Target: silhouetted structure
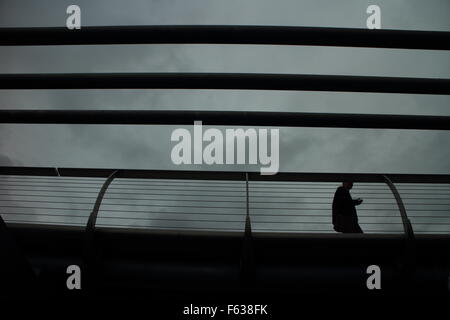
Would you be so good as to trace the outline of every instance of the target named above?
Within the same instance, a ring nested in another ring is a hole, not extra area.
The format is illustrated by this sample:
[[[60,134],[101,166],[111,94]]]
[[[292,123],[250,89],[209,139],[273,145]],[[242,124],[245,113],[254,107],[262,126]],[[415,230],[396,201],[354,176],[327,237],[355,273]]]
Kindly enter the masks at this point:
[[[9,231],[2,217],[0,215],[0,272],[2,279],[0,287],[0,298],[22,296],[29,294],[36,284],[36,277],[26,257],[24,256],[15,239]]]
[[[342,186],[338,187],[335,193],[332,206],[332,220],[335,231],[345,233],[363,233],[363,232],[358,223],[358,219],[356,210],[355,206],[361,204],[363,200],[359,199],[353,200],[349,192],[349,191],[353,186],[353,182],[343,182]]]

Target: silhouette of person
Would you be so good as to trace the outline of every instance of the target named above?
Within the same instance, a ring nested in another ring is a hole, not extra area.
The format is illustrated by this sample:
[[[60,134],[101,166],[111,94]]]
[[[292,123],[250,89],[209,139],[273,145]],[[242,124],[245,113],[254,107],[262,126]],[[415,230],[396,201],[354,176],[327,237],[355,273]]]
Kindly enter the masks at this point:
[[[342,186],[339,186],[335,192],[332,207],[332,220],[335,231],[345,233],[363,233],[363,232],[358,223],[358,219],[356,210],[355,206],[360,205],[363,200],[359,199],[353,200],[349,192],[349,191],[353,186],[353,182],[342,182]]]

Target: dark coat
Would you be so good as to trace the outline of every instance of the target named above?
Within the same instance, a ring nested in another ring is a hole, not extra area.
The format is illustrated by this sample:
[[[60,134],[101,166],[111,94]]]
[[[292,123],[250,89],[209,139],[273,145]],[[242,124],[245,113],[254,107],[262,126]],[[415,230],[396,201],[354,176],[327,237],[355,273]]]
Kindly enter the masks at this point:
[[[337,188],[334,197],[332,207],[332,219],[334,230],[338,232],[349,233],[363,233],[358,223],[358,219],[356,210],[355,206],[358,202],[357,200],[353,200],[348,190],[342,186]]]

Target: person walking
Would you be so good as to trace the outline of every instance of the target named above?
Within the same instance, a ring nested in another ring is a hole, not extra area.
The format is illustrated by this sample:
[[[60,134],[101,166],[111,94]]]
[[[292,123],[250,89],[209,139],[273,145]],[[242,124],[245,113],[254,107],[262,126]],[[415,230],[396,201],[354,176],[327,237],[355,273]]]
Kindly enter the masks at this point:
[[[359,225],[358,221],[357,212],[355,206],[359,205],[364,201],[361,199],[352,199],[349,190],[351,190],[353,186],[353,182],[343,182],[341,186],[338,187],[334,195],[332,207],[332,221],[335,231],[343,233],[363,233],[363,232]]]

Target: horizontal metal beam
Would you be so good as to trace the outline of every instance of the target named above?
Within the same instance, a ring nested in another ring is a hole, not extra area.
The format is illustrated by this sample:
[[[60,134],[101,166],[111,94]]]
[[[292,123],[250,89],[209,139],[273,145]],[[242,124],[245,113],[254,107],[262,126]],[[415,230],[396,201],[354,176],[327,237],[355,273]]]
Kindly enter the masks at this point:
[[[321,113],[272,112],[230,111],[160,111],[138,110],[14,110],[0,110],[0,123],[33,124],[104,124],[127,125],[193,125],[194,121],[202,121],[204,125],[231,126],[265,126],[288,127],[322,127],[347,128],[396,129],[446,130],[450,130],[450,116],[395,115],[363,114]]]
[[[450,79],[389,77],[322,75],[283,74],[237,73],[83,73],[76,74],[0,74],[0,89],[222,89],[245,90],[294,90],[317,91],[360,92],[405,93],[416,94],[450,94]]]
[[[46,176],[57,176],[68,177],[90,177],[105,178],[111,175],[114,171],[118,171],[116,177],[117,178],[156,179],[211,180],[232,180],[245,182],[246,178],[246,172],[228,171],[206,171],[168,170],[114,169],[74,168],[34,167],[5,166],[0,166],[0,175]],[[262,175],[258,172],[248,172],[249,181],[272,181],[327,182],[339,182],[346,181],[363,182],[386,183],[383,174],[371,173],[307,173],[289,172],[279,173],[275,175]],[[388,174],[392,182],[397,183],[450,183],[450,175],[446,174]]]
[[[450,50],[450,32],[393,30],[376,30],[345,28],[302,27],[276,26],[247,26],[205,25],[199,26],[185,25],[165,26],[121,26],[83,27],[79,30],[69,30],[63,27],[29,28],[0,28],[0,45],[85,45],[126,44],[170,44],[174,43],[195,44],[248,44],[271,45],[299,45],[322,46],[362,47],[415,49],[427,49]]]

